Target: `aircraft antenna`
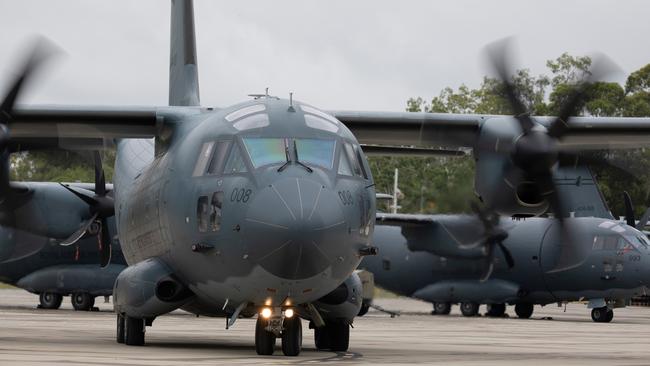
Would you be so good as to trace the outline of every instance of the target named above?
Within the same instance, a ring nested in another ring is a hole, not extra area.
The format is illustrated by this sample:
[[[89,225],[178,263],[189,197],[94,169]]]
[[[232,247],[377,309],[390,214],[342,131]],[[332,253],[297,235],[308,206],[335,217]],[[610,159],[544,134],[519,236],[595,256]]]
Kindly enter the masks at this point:
[[[288,109],[289,112],[295,112],[295,108],[293,106],[293,92],[290,92],[289,95],[289,101],[290,105]]]

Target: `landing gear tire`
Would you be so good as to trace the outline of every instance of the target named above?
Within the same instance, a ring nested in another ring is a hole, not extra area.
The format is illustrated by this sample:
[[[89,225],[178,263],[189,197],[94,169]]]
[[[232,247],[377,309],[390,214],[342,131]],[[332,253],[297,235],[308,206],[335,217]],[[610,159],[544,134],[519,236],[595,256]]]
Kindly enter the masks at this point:
[[[433,304],[433,310],[432,315],[447,315],[450,313],[451,309],[451,303],[445,302],[436,302],[434,303]]]
[[[81,293],[76,293],[72,294],[71,298],[71,302],[75,310],[80,311],[90,311],[94,305],[95,301],[94,297],[87,293],[79,292]]]
[[[282,351],[285,356],[297,356],[300,354],[302,346],[302,330],[301,319],[297,316],[290,318],[285,318],[283,324],[284,329],[282,335]]]
[[[119,314],[117,314],[116,329],[116,339],[117,343],[119,343],[123,344],[125,341],[125,319],[123,315]]]
[[[350,326],[344,322],[331,322],[320,328],[315,328],[315,332],[314,334],[316,347],[320,350],[324,350],[328,349],[335,352],[344,352],[348,350],[349,346],[349,342]]]
[[[256,324],[255,335],[255,345],[256,351],[258,355],[272,355],[274,351],[276,340],[276,336],[272,333],[266,330],[266,328],[268,325],[268,320],[258,316]],[[284,348],[284,342],[283,345]]]
[[[143,346],[145,342],[145,319],[134,318],[126,315],[124,317],[124,342],[126,345],[137,346]]]
[[[533,313],[534,309],[534,305],[529,303],[517,303],[515,306],[515,312],[519,318],[523,319],[527,319],[531,317]]]
[[[462,315],[468,317],[472,317],[477,315],[479,310],[479,304],[469,302],[471,303],[461,303],[460,308]]]
[[[592,309],[591,314],[592,320],[595,322],[610,322],[613,318],[613,311],[609,309],[606,307],[599,307],[601,308],[596,308]]]
[[[44,292],[39,294],[39,300],[40,304],[39,307],[43,309],[58,309],[62,302],[63,296],[59,294],[48,292]]]
[[[505,314],[506,309],[506,305],[504,304],[488,304],[487,307],[487,316],[492,317],[503,317]]]
[[[363,301],[360,309],[357,315],[358,316],[363,316],[369,311],[370,305],[368,302],[364,301]]]

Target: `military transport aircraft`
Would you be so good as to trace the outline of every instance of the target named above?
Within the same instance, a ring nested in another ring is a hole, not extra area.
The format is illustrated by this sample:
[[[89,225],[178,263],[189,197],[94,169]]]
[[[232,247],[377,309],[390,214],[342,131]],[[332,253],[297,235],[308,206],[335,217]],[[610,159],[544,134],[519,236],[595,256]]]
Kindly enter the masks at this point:
[[[341,351],[348,349],[350,324],[360,308],[361,283],[354,271],[363,256],[375,252],[370,244],[375,218],[375,193],[373,180],[360,144],[388,153],[404,153],[416,146],[434,154],[461,147],[472,148],[477,160],[477,191],[490,209],[505,215],[537,215],[552,207],[560,224],[566,216],[551,179],[555,166],[574,157],[574,152],[582,149],[641,146],[650,142],[650,118],[571,118],[582,88],[568,100],[559,117],[528,117],[510,82],[505,83],[517,117],[500,116],[346,111],[324,111],[304,103],[263,94],[240,104],[223,108],[200,107],[192,0],[172,0],[169,107],[15,106],[17,96],[42,57],[38,51],[30,59],[0,106],[2,224],[71,243],[87,230],[101,231],[103,266],[108,252],[107,218],[115,215],[120,243],[128,265],[115,282],[116,340],[131,345],[144,345],[146,328],[159,316],[178,308],[202,315],[226,317],[230,327],[240,315],[258,315],[254,340],[258,354],[273,354],[276,338],[281,338],[285,355],[297,355],[301,349],[302,335],[301,318],[308,320],[314,328],[317,348]],[[38,186],[24,192],[9,182],[9,153],[51,147],[99,149],[109,142],[117,143],[113,199],[104,193],[69,186],[70,199],[52,202],[42,198]],[[62,213],[60,226],[44,226],[30,218],[32,211],[45,208]],[[497,61],[503,80],[509,80],[505,63]],[[80,202],[86,205],[85,210],[75,209]]]
[[[460,310],[465,317],[477,315],[480,304],[488,304],[488,316],[503,316],[507,303],[514,304],[516,314],[521,318],[529,318],[533,312],[533,305],[588,300],[592,318],[595,322],[610,322],[613,317],[613,308],[625,306],[631,297],[642,294],[643,287],[650,283],[650,241],[638,228],[643,228],[650,217],[647,213],[636,223],[630,198],[624,194],[627,210],[625,223],[613,219],[588,168],[557,170],[555,176],[559,195],[566,206],[577,217],[566,218],[565,223],[570,228],[574,259],[569,260],[576,265],[556,270],[558,262],[568,258],[557,255],[567,243],[562,243],[562,231],[557,220],[546,218],[515,219],[481,214],[477,217],[465,215],[421,215],[379,214],[372,242],[378,248],[380,255],[363,259],[361,266],[374,274],[374,282],[385,289],[434,303],[434,314],[449,314],[452,303],[461,303]],[[589,205],[600,217],[585,217],[583,212],[574,210]],[[476,242],[486,242],[481,248]],[[489,254],[481,253],[485,249]]]
[[[64,296],[70,295],[72,305],[75,310],[92,310],[96,296],[111,296],[117,275],[127,267],[118,242],[114,237],[116,233],[113,219],[109,219],[109,231],[111,242],[110,261],[102,269],[97,265],[98,260],[98,243],[97,232],[90,231],[77,241],[68,245],[61,245],[61,241],[10,227],[0,226],[0,282],[7,283],[39,295],[39,307],[45,309],[58,309]],[[25,191],[39,192],[51,202],[57,199],[66,200],[70,198],[69,191],[57,183],[21,183],[12,185],[14,189],[21,188]],[[39,210],[31,210],[32,219],[47,226],[56,227],[61,216],[44,210],[38,217]],[[71,183],[73,187],[96,191],[95,187],[88,184]],[[80,203],[80,210],[88,210]]]

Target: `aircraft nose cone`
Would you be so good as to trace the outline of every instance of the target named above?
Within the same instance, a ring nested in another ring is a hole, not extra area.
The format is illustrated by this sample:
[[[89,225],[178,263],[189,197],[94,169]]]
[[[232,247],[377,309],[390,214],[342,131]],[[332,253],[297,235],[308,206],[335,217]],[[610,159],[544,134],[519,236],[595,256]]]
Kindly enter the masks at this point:
[[[344,243],[347,228],[339,201],[334,192],[315,181],[297,178],[287,178],[267,186],[256,195],[249,207],[242,230],[249,250],[250,259],[278,277],[294,280],[309,278],[320,273],[329,267],[333,259],[337,257],[337,248]]]

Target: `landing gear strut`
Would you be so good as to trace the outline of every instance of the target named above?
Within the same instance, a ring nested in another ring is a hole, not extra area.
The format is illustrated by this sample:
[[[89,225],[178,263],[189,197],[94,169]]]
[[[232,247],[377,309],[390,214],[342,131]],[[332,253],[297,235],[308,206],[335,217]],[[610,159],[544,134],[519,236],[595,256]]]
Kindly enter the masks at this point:
[[[436,302],[434,303],[433,304],[433,308],[432,315],[447,315],[450,313],[451,309],[451,303],[445,302]]]
[[[59,294],[48,292],[42,292],[39,296],[39,308],[46,309],[57,309],[61,306],[63,296]]]
[[[460,307],[462,315],[468,317],[472,317],[477,315],[479,310],[479,304],[475,303],[461,303]]]
[[[595,322],[611,322],[613,318],[614,315],[612,310],[607,307],[598,307],[600,308],[596,308],[592,309],[591,314],[592,320]]]

